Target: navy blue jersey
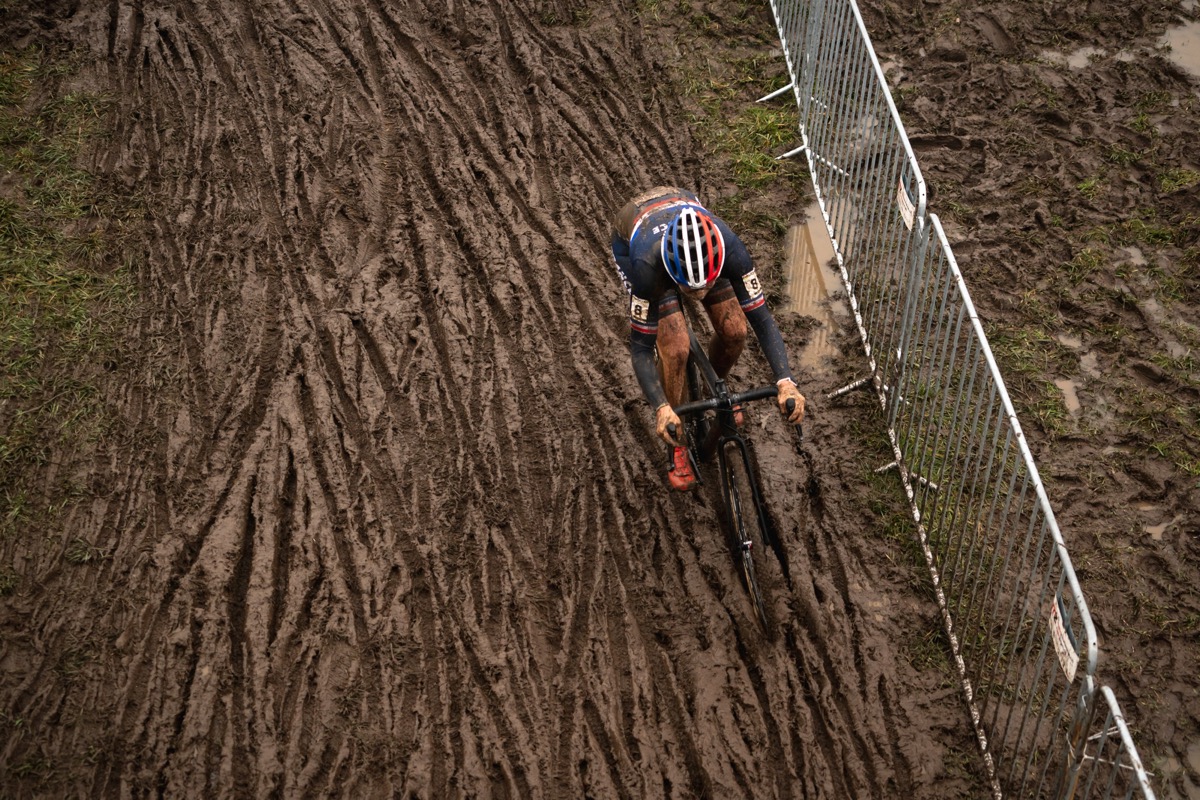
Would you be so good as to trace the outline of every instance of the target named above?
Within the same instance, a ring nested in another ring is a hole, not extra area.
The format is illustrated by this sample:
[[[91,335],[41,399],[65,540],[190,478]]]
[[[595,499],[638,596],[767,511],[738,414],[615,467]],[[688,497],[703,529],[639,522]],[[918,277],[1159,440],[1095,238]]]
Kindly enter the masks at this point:
[[[725,244],[725,257],[715,290],[719,292],[721,280],[730,282],[743,310],[748,313],[765,304],[762,286],[755,272],[751,257],[745,246],[724,221],[704,208],[694,193],[671,187],[658,187],[626,203],[614,222],[612,249],[619,274],[629,294],[629,317],[632,330],[652,337],[656,334],[661,302],[675,302],[677,288],[666,269],[662,258],[661,243],[667,224],[685,207],[690,206],[704,211],[717,225]]]
[[[623,207],[614,221],[611,246],[616,267],[628,294],[628,314],[630,322],[630,345],[634,368],[643,390],[652,406],[657,407],[666,401],[654,364],[654,350],[660,318],[679,311],[679,293],[677,285],[668,272],[662,258],[662,238],[669,222],[685,207],[693,207],[707,214],[718,227],[725,244],[725,256],[720,273],[704,302],[707,306],[735,294],[778,380],[791,377],[786,351],[777,327],[766,305],[763,288],[757,276],[748,249],[726,223],[703,207],[695,193],[674,187],[657,187],[631,200]]]

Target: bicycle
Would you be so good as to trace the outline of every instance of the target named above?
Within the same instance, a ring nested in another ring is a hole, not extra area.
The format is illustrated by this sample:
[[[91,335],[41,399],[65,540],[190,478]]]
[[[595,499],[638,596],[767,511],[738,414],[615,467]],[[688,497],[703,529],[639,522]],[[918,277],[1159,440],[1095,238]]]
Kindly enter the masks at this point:
[[[730,392],[724,380],[718,376],[689,323],[690,352],[686,368],[686,384],[690,400],[673,409],[684,423],[686,448],[695,474],[700,477],[699,463],[711,460],[716,455],[720,491],[730,548],[757,618],[765,633],[770,636],[772,628],[758,580],[754,531],[763,547],[779,551],[750,453],[750,441],[735,423],[735,408],[752,401],[777,396],[778,388],[774,384],[734,393]],[[802,426],[796,425],[797,433],[803,441]],[[668,430],[674,438],[677,432],[672,424]],[[753,507],[752,515],[745,504],[747,498]],[[788,413],[792,411],[793,403],[789,400]]]

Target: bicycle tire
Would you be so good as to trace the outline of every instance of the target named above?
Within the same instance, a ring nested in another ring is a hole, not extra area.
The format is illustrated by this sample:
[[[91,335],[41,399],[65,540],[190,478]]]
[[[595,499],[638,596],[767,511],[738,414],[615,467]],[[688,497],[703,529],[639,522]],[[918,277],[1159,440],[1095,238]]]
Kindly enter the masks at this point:
[[[755,564],[756,553],[763,551],[755,546],[755,532],[759,542],[765,545],[769,541],[759,519],[752,497],[752,491],[745,454],[740,448],[733,448],[735,452],[731,458],[729,453],[722,453],[721,464],[725,472],[722,483],[726,491],[725,504],[730,518],[728,522],[731,548],[756,617],[764,632],[769,635],[772,627],[767,611]]]

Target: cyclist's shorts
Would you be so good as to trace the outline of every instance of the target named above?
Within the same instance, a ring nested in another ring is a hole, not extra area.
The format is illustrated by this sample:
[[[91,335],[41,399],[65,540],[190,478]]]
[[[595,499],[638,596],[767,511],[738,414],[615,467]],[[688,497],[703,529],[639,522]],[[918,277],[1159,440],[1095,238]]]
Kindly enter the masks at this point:
[[[729,279],[722,277],[717,280],[701,302],[705,308],[710,308],[722,301],[737,297]],[[680,295],[677,289],[673,287],[667,290],[659,299],[657,303],[657,316],[659,320],[681,311],[680,304]]]

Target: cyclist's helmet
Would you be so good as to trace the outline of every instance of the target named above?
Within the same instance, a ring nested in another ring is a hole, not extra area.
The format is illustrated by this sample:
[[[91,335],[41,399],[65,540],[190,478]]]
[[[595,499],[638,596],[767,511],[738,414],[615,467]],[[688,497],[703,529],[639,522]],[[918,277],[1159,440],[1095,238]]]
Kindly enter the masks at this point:
[[[661,255],[667,270],[677,284],[690,289],[700,289],[712,283],[721,272],[725,253],[723,238],[714,220],[702,209],[688,205],[669,223],[661,243]]]

